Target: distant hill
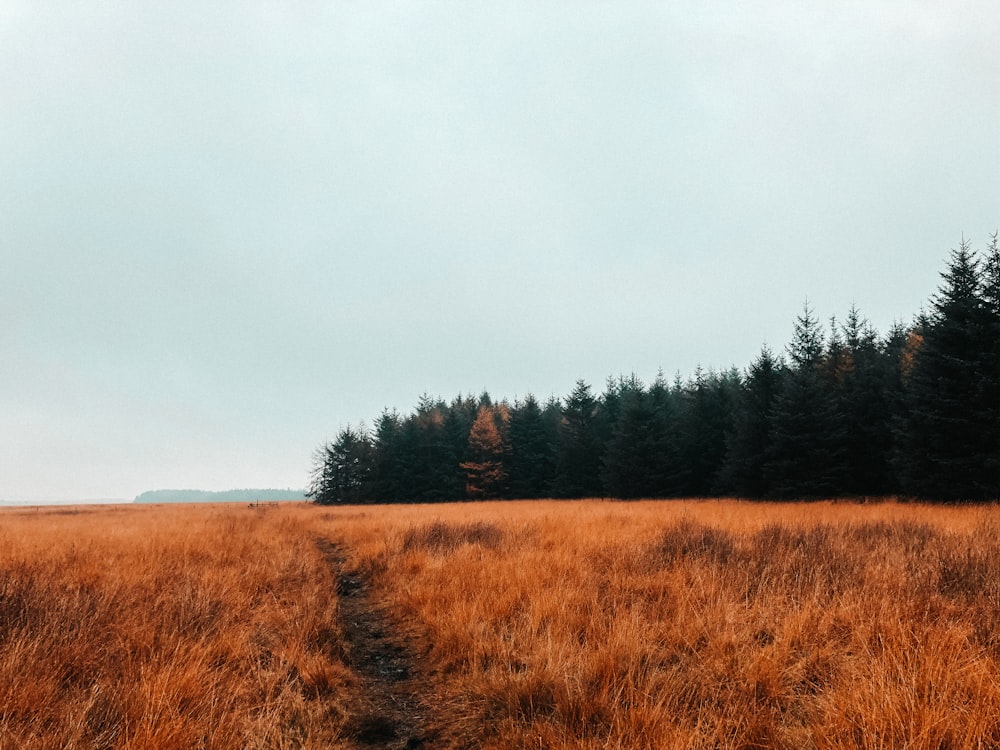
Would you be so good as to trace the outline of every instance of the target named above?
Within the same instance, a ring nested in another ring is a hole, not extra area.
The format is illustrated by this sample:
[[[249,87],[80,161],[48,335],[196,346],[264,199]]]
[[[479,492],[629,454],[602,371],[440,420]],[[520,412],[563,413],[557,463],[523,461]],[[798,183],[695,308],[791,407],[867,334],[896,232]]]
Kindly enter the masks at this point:
[[[273,489],[245,489],[216,492],[197,490],[168,490],[145,491],[135,498],[134,503],[201,503],[224,502],[247,502],[303,501],[308,499],[303,491],[287,489],[283,490]]]

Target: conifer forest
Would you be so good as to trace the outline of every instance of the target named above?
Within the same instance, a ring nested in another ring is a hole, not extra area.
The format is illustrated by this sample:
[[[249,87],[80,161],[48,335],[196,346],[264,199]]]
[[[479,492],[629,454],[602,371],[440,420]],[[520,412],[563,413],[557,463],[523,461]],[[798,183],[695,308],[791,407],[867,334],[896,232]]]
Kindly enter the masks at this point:
[[[529,395],[510,401],[486,394],[444,400],[423,395],[410,415],[386,409],[370,426],[348,426],[316,451],[309,493],[316,503],[435,502],[479,499],[612,497],[616,498],[727,497],[794,499],[896,495],[945,502],[984,501],[1000,497],[1000,251],[996,235],[978,252],[965,240],[948,256],[937,292],[909,326],[899,322],[882,334],[853,306],[841,320],[820,321],[807,304],[795,320],[792,339],[780,353],[765,346],[745,369],[697,371],[687,378],[659,376],[648,385],[635,376],[609,378],[600,391],[581,379],[566,397],[542,402]]]

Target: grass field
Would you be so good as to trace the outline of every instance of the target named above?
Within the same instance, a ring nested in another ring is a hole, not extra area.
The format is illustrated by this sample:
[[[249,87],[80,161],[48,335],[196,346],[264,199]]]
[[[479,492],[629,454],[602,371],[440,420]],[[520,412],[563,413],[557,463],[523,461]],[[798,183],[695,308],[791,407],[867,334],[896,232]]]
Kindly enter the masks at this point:
[[[392,642],[405,648],[413,665],[406,687],[418,694],[424,748],[983,748],[1000,746],[1000,507],[949,508],[895,504],[752,504],[733,501],[617,503],[586,501],[323,508],[298,504],[252,509],[241,506],[164,506],[0,512],[0,748],[114,748],[371,747],[374,739],[358,735],[356,716],[374,706],[343,628],[336,573],[317,540],[332,540],[342,552],[344,570],[367,583],[371,603],[389,615]]]
[[[105,506],[73,509],[7,510],[0,513],[0,748],[133,748],[137,749],[337,747],[350,705],[341,700],[352,677],[341,661],[333,580],[315,546],[310,512],[258,511],[237,507]]]

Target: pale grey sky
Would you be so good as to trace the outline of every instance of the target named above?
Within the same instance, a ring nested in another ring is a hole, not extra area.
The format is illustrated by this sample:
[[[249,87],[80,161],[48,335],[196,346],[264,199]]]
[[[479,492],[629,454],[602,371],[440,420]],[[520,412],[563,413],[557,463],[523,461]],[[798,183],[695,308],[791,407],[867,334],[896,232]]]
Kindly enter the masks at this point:
[[[820,317],[843,316],[853,302],[884,332],[895,318],[908,322],[935,290],[945,257],[964,235],[979,249],[1000,225],[1000,15],[994,2],[411,2],[0,2],[0,499],[127,497],[155,488],[303,487],[313,449],[347,423],[374,419],[385,405],[409,412],[422,392],[445,397],[487,389],[496,397],[566,395],[579,377],[601,389],[607,375],[747,366],[765,342],[781,350],[806,297]]]

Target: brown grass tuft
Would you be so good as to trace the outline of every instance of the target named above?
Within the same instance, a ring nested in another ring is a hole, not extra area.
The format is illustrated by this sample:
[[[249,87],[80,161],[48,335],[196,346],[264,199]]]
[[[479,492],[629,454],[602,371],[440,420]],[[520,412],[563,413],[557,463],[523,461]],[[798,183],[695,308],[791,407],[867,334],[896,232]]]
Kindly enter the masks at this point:
[[[711,563],[726,563],[733,555],[735,548],[732,535],[727,531],[685,518],[673,523],[661,533],[654,550],[666,564],[698,559]]]
[[[431,523],[407,530],[403,538],[402,548],[404,552],[423,550],[438,554],[452,552],[462,544],[475,545],[488,549],[497,549],[503,541],[503,533],[499,527],[492,523],[478,522],[452,524],[436,521]]]

